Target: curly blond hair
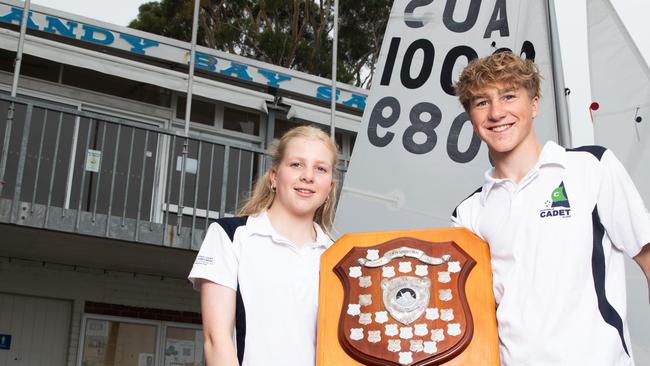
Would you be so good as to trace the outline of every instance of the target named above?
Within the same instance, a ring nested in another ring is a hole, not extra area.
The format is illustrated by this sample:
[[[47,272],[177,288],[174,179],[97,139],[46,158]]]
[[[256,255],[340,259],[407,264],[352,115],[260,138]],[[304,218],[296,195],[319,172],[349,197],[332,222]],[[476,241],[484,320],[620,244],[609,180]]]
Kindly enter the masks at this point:
[[[284,157],[288,143],[295,138],[301,138],[323,142],[332,153],[332,186],[327,199],[316,211],[313,220],[320,225],[327,235],[331,235],[331,227],[333,222],[334,210],[336,206],[338,178],[338,172],[336,168],[338,148],[337,144],[322,130],[313,126],[300,126],[287,131],[279,140],[275,140],[268,150],[272,161],[271,167],[257,180],[249,198],[239,210],[237,215],[255,215],[269,208],[273,202],[275,194],[271,187],[270,172],[278,169],[280,163]]]
[[[459,99],[465,110],[469,111],[471,102],[476,96],[476,92],[486,86],[493,85],[499,83],[515,87],[522,87],[527,90],[529,97],[541,97],[540,85],[542,78],[537,67],[534,62],[522,58],[509,51],[502,51],[486,57],[476,59],[470,62],[462,72],[457,83],[454,86],[455,92]]]

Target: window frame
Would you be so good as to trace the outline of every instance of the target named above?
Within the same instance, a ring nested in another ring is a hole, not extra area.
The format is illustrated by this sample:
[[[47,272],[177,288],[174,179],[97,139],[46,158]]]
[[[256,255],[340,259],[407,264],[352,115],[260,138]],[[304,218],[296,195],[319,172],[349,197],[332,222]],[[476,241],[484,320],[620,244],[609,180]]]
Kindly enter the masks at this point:
[[[151,326],[154,326],[156,331],[155,340],[154,366],[164,366],[165,350],[164,344],[165,344],[167,329],[171,327],[203,331],[202,325],[198,324],[146,319],[120,316],[115,316],[83,312],[81,320],[77,353],[77,359],[75,363],[76,366],[83,366],[84,348],[84,344],[86,337],[86,328],[88,320],[97,320],[117,322]],[[201,365],[205,365],[205,355],[202,351],[202,359],[200,362]],[[200,344],[201,348],[203,348],[203,344]]]

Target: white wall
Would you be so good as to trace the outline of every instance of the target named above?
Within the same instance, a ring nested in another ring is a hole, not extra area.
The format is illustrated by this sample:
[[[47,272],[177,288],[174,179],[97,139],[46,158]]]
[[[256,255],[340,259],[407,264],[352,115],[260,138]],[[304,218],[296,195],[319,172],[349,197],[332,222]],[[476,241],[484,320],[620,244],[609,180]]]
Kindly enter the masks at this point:
[[[68,353],[68,366],[76,366],[81,322],[84,301],[103,302],[130,306],[196,312],[200,310],[199,294],[193,291],[187,280],[120,272],[104,271],[66,265],[59,265],[0,257],[0,292],[62,299],[74,301]]]

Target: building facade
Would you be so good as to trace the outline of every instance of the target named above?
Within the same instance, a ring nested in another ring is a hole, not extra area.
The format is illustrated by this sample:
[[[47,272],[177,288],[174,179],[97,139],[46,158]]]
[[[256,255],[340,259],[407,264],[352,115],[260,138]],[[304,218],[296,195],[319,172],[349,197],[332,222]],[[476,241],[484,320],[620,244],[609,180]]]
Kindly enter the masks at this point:
[[[266,164],[265,152],[272,140],[294,125],[311,123],[329,131],[330,80],[198,46],[188,137],[184,135],[184,127],[190,44],[35,5],[29,11],[17,97],[10,97],[23,3],[11,0],[0,0],[0,223],[0,365],[129,366],[203,366],[199,298],[185,279],[210,221],[233,214]],[[341,147],[338,169],[345,173],[365,104],[366,90],[338,84],[335,138]]]

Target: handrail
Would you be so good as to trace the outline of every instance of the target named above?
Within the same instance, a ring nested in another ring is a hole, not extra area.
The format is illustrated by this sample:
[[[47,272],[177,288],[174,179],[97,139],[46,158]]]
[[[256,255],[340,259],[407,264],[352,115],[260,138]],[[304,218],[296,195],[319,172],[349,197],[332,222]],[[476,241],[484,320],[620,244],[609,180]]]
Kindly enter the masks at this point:
[[[184,173],[177,163],[180,145],[186,140],[181,131],[171,130],[114,116],[79,110],[43,101],[0,94],[0,116],[7,111],[8,105],[16,106],[13,120],[8,129],[6,122],[0,119],[0,134],[7,129],[6,146],[1,140],[7,161],[6,184],[0,195],[0,222],[40,227],[55,230],[190,249],[196,249],[210,221],[217,217],[234,214],[240,199],[251,187],[266,150],[200,133],[190,133],[188,162]],[[181,193],[178,183],[182,173],[188,182]],[[186,202],[178,203],[184,193]]]

